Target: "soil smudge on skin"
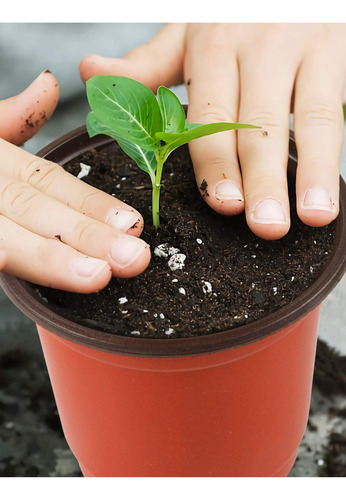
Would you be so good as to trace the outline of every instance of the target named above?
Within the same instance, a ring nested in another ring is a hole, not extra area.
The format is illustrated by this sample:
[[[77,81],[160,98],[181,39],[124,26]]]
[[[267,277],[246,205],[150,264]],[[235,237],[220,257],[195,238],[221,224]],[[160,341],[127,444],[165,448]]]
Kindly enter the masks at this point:
[[[208,191],[207,190],[208,185],[206,180],[204,179],[203,179],[199,188],[202,192],[202,194],[203,192],[202,197],[208,197],[209,195]]]

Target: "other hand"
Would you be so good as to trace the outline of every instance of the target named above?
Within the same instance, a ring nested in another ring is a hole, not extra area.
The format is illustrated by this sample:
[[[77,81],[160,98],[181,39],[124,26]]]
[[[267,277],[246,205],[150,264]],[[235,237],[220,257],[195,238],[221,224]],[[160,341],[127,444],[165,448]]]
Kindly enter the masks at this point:
[[[60,166],[31,154],[16,146],[33,135],[53,113],[58,99],[59,91],[57,81],[51,73],[45,71],[21,94],[0,102],[1,121],[0,128],[0,173],[0,269],[19,277],[41,285],[83,293],[94,292],[104,287],[112,276],[127,277],[133,276],[144,270],[149,263],[150,253],[148,245],[139,238],[143,225],[142,216],[129,206],[107,194],[90,186],[68,173]]]
[[[329,223],[337,216],[339,208],[339,167],[343,138],[343,114],[342,103],[346,101],[346,26],[342,24],[199,24],[168,24],[148,43],[132,51],[122,59],[104,58],[96,55],[84,58],[80,65],[80,74],[84,81],[96,74],[111,74],[125,76],[139,80],[155,91],[159,85],[171,86],[186,82],[189,99],[188,118],[190,122],[230,121],[248,123],[261,126],[263,130],[242,130],[214,135],[191,142],[190,149],[198,187],[206,179],[210,196],[204,199],[217,212],[229,215],[240,213],[245,209],[248,226],[259,236],[266,239],[276,239],[285,235],[291,226],[286,172],[287,168],[290,109],[294,111],[294,128],[298,151],[298,161],[296,189],[298,215],[304,223],[313,226],[321,226]]]

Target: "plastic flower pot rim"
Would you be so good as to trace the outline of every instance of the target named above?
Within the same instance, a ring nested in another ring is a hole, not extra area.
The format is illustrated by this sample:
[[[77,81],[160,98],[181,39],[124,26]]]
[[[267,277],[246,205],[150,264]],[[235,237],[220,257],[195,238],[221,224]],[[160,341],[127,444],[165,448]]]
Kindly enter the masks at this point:
[[[200,355],[240,347],[265,338],[278,332],[298,321],[319,305],[341,279],[346,269],[346,184],[340,175],[340,212],[337,219],[334,244],[322,271],[315,281],[292,302],[262,318],[245,325],[224,331],[196,337],[165,339],[149,339],[112,334],[81,325],[65,318],[53,311],[39,299],[34,285],[5,273],[0,273],[0,284],[13,303],[27,316],[38,324],[61,337],[85,346],[103,351],[133,356],[158,357],[170,357]],[[84,125],[54,141],[39,152],[39,156],[63,165],[75,157],[93,148],[114,142],[110,137],[98,136],[90,139]],[[293,162],[297,162],[297,153],[293,133],[290,131],[289,157]]]

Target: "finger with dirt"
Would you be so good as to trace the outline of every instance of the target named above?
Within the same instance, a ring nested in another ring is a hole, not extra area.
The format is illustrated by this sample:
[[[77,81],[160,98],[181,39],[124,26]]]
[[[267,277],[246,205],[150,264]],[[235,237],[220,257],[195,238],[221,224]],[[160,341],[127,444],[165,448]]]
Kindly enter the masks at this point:
[[[32,137],[47,121],[53,113],[58,102],[59,94],[59,86],[57,81],[50,71],[44,71],[21,93],[7,99],[0,101],[0,114],[1,118],[0,125],[0,137],[16,145],[20,145]]]

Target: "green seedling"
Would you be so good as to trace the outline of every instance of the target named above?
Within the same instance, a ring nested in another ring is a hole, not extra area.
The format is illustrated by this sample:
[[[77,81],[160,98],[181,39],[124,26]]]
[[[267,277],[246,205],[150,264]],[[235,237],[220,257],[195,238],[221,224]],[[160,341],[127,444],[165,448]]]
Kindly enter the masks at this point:
[[[157,91],[157,96],[146,86],[132,79],[117,76],[99,75],[91,78],[86,82],[87,98],[92,111],[87,115],[87,129],[90,137],[100,134],[105,134],[115,139],[124,152],[143,170],[149,174],[152,182],[152,212],[153,224],[157,229],[159,225],[159,208],[161,181],[163,166],[171,152],[180,146],[198,138],[223,131],[245,128],[259,128],[252,125],[223,122],[204,124],[197,124],[187,123],[184,110],[177,96],[166,87],[160,86]]]

